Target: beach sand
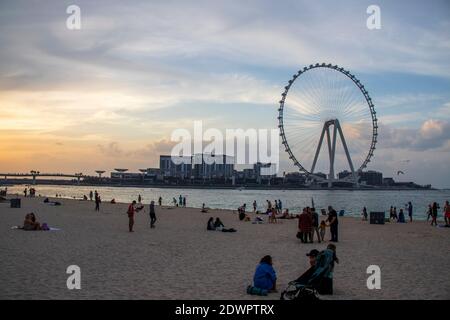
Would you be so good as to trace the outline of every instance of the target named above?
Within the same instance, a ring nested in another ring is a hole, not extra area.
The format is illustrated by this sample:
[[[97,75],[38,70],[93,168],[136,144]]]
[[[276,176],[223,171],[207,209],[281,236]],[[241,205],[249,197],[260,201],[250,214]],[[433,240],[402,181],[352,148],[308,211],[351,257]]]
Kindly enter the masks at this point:
[[[136,215],[135,233],[128,233],[127,204],[102,203],[100,212],[94,212],[94,202],[59,199],[63,206],[52,206],[42,203],[42,198],[22,199],[22,209],[9,209],[9,203],[0,203],[0,299],[257,299],[279,299],[279,293],[263,297],[246,295],[246,286],[252,282],[254,270],[261,257],[268,254],[272,255],[278,276],[278,288],[280,293],[288,282],[295,279],[308,268],[308,260],[305,254],[315,248],[321,250],[329,243],[302,244],[295,236],[297,231],[297,220],[285,220],[278,224],[255,224],[239,221],[236,213],[225,210],[214,210],[203,214],[196,208],[156,207],[157,220],[155,229],[149,229],[148,205]],[[339,233],[340,241],[337,245],[337,256],[341,259],[334,272],[334,295],[321,298],[328,299],[450,299],[450,278],[448,274],[450,263],[450,228],[435,228],[424,222],[401,224],[372,225],[357,218],[340,218]],[[39,221],[62,230],[47,232],[28,232],[10,228],[22,224],[25,214],[34,211]],[[367,275],[366,268],[370,265],[378,265],[381,269],[381,290],[369,290],[366,285]],[[66,268],[70,265],[78,265],[81,269],[81,290],[68,290]],[[205,231],[209,216],[221,218],[227,228],[237,228],[237,233]],[[328,229],[326,239],[330,237]]]

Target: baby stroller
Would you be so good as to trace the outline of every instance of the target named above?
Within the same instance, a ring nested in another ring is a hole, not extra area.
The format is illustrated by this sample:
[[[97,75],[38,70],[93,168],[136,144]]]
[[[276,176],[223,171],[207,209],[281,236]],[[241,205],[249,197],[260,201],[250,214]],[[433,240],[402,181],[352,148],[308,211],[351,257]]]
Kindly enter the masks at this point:
[[[317,291],[314,287],[309,285],[305,285],[295,281],[290,281],[288,286],[281,294],[280,300],[291,300],[312,301],[319,300],[319,296]]]
[[[314,269],[308,271],[299,278],[297,280],[289,282],[288,286],[281,294],[280,300],[295,300],[308,301],[319,300],[319,294],[332,294],[332,274],[334,257],[334,253],[331,249],[326,249],[319,254],[316,259],[316,264]]]

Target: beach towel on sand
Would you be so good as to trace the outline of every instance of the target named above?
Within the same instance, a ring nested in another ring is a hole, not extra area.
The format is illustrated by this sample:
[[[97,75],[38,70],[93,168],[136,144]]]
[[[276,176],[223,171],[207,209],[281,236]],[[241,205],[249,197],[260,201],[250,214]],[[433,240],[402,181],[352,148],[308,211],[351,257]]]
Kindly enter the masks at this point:
[[[32,231],[59,231],[62,229],[58,228],[50,227],[49,228],[48,230],[29,230]],[[24,230],[23,227],[19,226],[12,226],[11,229],[18,230]]]

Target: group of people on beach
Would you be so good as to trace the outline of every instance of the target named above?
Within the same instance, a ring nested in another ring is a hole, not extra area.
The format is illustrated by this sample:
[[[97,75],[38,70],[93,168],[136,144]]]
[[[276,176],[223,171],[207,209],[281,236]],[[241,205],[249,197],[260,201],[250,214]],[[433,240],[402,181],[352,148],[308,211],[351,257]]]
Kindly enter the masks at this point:
[[[235,232],[237,231],[233,228],[225,228],[224,224],[223,223],[218,216],[214,222],[214,217],[210,217],[207,223],[207,231],[214,231],[231,232]]]
[[[399,223],[406,223],[405,216],[403,208],[400,208],[400,209],[397,215],[397,207],[393,206],[391,206],[389,212],[389,220],[391,221],[395,221]],[[408,202],[405,206],[405,211],[409,212],[408,213],[410,223],[411,222],[413,222],[413,206],[411,202]]]
[[[35,188],[31,187],[28,190],[27,186],[23,191],[24,196],[26,199],[27,195],[29,197],[34,197],[36,196],[36,192]]]
[[[178,203],[177,200],[175,197],[173,197],[172,202],[175,207],[186,207],[186,196],[179,195],[178,199]]]
[[[336,246],[333,244],[329,244],[326,249],[320,252],[316,249],[313,249],[306,255],[309,259],[310,267],[301,275],[294,282],[298,285],[308,286],[317,290],[318,293],[325,295],[329,295],[333,294],[333,274],[335,263],[339,263],[336,253]],[[253,286],[247,287],[247,293],[251,294],[266,295],[273,292],[278,292],[277,285],[277,274],[275,270],[273,260],[270,255],[265,255],[260,261],[256,268],[253,278]]]
[[[438,212],[440,208],[439,204],[436,202],[434,202],[429,204],[427,212],[427,221],[429,221],[430,217],[432,218],[431,225],[432,226],[437,226],[437,220]],[[450,227],[450,205],[448,200],[447,200],[444,205],[443,212],[444,219],[445,221],[445,225],[446,227]]]
[[[338,215],[336,211],[332,206],[328,206],[328,211],[327,218],[319,223],[319,216],[315,208],[305,207],[302,212],[298,217],[298,229],[297,236],[301,241],[303,243],[314,243],[314,235],[318,235],[317,236],[318,243],[325,241],[326,228],[329,227],[330,229],[331,238],[330,241],[334,242],[338,242]]]
[[[134,227],[135,219],[134,221],[135,214],[139,212],[144,209],[144,205],[140,202],[139,203],[134,200],[129,205],[127,211],[127,213],[129,221],[129,232],[134,232],[133,227]],[[149,209],[150,227],[151,229],[155,228],[155,224],[157,219],[156,216],[155,206],[155,202],[152,200],[149,205]],[[142,197],[140,200],[142,201]]]
[[[100,196],[97,190],[93,191],[91,190],[89,193],[89,200],[91,201],[95,201],[95,211],[100,211],[100,205],[102,201]],[[88,198],[85,194],[83,197],[83,200],[87,201],[88,199]],[[112,203],[114,204],[115,203],[115,199],[112,199],[111,202]]]
[[[272,206],[269,200],[267,200],[268,204],[268,209],[265,213],[268,217],[268,223],[277,223],[279,219],[294,219],[295,217],[294,215],[290,214],[288,208],[281,214],[281,200],[276,201],[278,205]],[[237,209],[238,213],[239,220],[244,221],[251,221],[250,216],[246,212],[247,207],[245,203]],[[256,200],[253,203],[253,212],[260,215],[260,212],[256,210]],[[262,221],[261,217],[257,217],[256,220]]]

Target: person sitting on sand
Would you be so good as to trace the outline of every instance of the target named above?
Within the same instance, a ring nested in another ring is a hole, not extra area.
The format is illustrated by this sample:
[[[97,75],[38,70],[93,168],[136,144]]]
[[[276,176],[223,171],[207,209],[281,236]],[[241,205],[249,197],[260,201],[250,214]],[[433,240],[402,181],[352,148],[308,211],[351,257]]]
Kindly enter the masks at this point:
[[[203,203],[202,206],[201,212],[203,213],[207,213],[208,212],[208,208],[205,207],[205,203]]]
[[[222,231],[222,230],[224,227],[224,225],[221,220],[217,217],[214,223],[214,226],[215,230]]]
[[[210,231],[215,231],[216,229],[214,223],[214,218],[212,217],[210,217],[207,223],[207,230]]]
[[[271,255],[265,255],[261,260],[255,271],[254,278],[253,276],[254,287],[272,292],[277,292],[276,287],[276,282],[277,278],[276,273],[273,267],[273,263]]]
[[[283,215],[279,215],[275,217],[278,219],[294,219],[297,217],[294,215],[289,213],[289,209],[286,208],[282,214]]]
[[[114,198],[113,198],[110,203],[112,204],[116,204],[116,202]]]
[[[397,221],[399,223],[406,223],[404,214],[403,209],[400,209]],[[395,213],[395,209],[394,207],[394,211]]]
[[[226,229],[224,225],[220,219],[220,218],[217,217],[214,223],[214,227],[216,231],[229,232],[236,232],[236,230],[232,228]]]
[[[23,230],[30,231],[41,230],[41,226],[39,222],[37,222],[34,213],[30,213],[25,216],[25,218],[23,228]]]
[[[243,206],[242,206],[238,208],[239,220],[242,221],[246,218],[246,205],[244,202]]]

